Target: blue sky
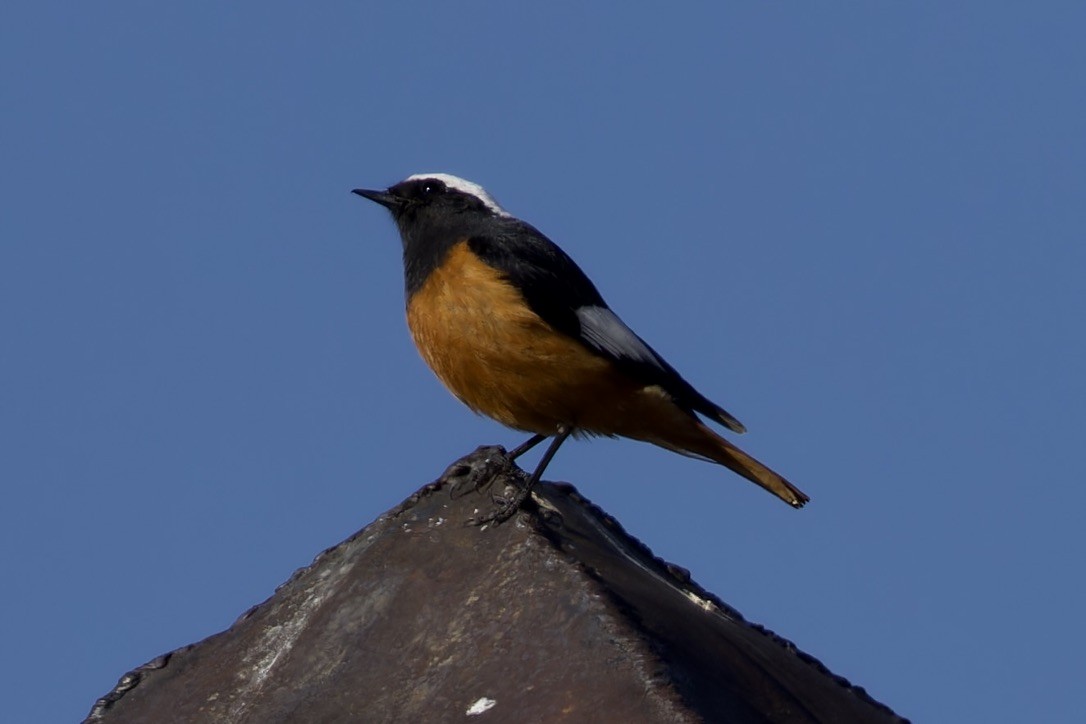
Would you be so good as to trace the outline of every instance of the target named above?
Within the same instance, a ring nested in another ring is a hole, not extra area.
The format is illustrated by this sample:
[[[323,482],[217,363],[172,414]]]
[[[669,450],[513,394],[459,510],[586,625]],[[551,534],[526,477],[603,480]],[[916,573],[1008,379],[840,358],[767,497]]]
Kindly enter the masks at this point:
[[[223,629],[318,552],[364,526],[480,443],[517,444],[522,436],[469,413],[442,389],[414,352],[404,325],[399,241],[385,212],[349,194],[350,188],[385,186],[417,171],[447,171],[482,183],[507,209],[535,224],[574,256],[618,312],[693,383],[749,426],[740,444],[794,480],[814,501],[799,513],[722,469],[627,440],[567,444],[547,474],[574,483],[662,557],[691,569],[697,581],[915,721],[1073,722],[1082,714],[1085,479],[1081,452],[1086,424],[1086,85],[1085,7],[1078,3],[718,3],[667,9],[652,3],[551,3],[528,10],[494,4],[58,3],[5,2],[0,18],[0,452],[1,680],[11,721],[75,721],[132,666]]]

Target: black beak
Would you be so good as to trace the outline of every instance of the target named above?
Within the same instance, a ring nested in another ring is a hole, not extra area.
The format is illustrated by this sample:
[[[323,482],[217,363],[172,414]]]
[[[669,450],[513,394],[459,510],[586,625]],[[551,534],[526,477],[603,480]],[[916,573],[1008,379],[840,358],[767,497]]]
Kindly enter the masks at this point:
[[[382,191],[362,189],[355,189],[351,192],[375,202],[393,211],[400,209],[402,207],[404,200],[397,196],[391,194],[386,191]]]

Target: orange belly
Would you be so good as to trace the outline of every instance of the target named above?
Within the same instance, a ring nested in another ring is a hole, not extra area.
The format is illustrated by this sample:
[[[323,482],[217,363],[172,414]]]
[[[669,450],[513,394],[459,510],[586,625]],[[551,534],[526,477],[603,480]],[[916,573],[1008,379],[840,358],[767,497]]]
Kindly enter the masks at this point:
[[[472,409],[513,428],[552,436],[560,425],[577,427],[585,432],[649,439],[657,437],[645,427],[656,428],[661,416],[687,418],[658,387],[646,387],[620,372],[610,361],[549,326],[529,308],[519,292],[461,243],[453,248],[443,263],[409,300],[407,314],[408,326],[423,358],[452,393]]]

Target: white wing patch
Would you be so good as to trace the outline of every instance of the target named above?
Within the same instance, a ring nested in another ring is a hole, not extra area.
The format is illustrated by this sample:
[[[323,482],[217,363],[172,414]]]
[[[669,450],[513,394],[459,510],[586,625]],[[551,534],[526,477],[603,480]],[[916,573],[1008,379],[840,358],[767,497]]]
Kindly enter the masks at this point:
[[[478,198],[487,208],[497,215],[505,217],[512,217],[509,213],[503,209],[483,187],[473,182],[446,173],[420,173],[408,177],[405,181],[415,181],[425,179],[434,179],[442,181],[447,187]]]
[[[663,369],[658,358],[638,336],[616,315],[608,308],[597,306],[585,306],[577,309],[575,313],[581,325],[581,334],[591,344],[616,357],[634,360],[650,364],[658,368]]]

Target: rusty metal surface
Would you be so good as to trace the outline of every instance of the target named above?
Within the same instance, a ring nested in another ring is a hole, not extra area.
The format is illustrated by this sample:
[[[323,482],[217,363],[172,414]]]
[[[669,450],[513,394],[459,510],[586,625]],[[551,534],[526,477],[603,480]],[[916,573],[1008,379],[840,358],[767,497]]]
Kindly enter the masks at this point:
[[[543,484],[526,511],[498,528],[463,525],[489,498],[463,488],[472,474],[505,470],[500,448],[481,448],[447,470],[446,475],[341,544],[327,550],[226,631],[159,658],[124,676],[115,689],[97,702],[86,721],[110,724],[129,722],[505,722],[899,722],[903,720],[787,642],[753,625],[688,579],[684,572],[659,560],[568,485]]]

